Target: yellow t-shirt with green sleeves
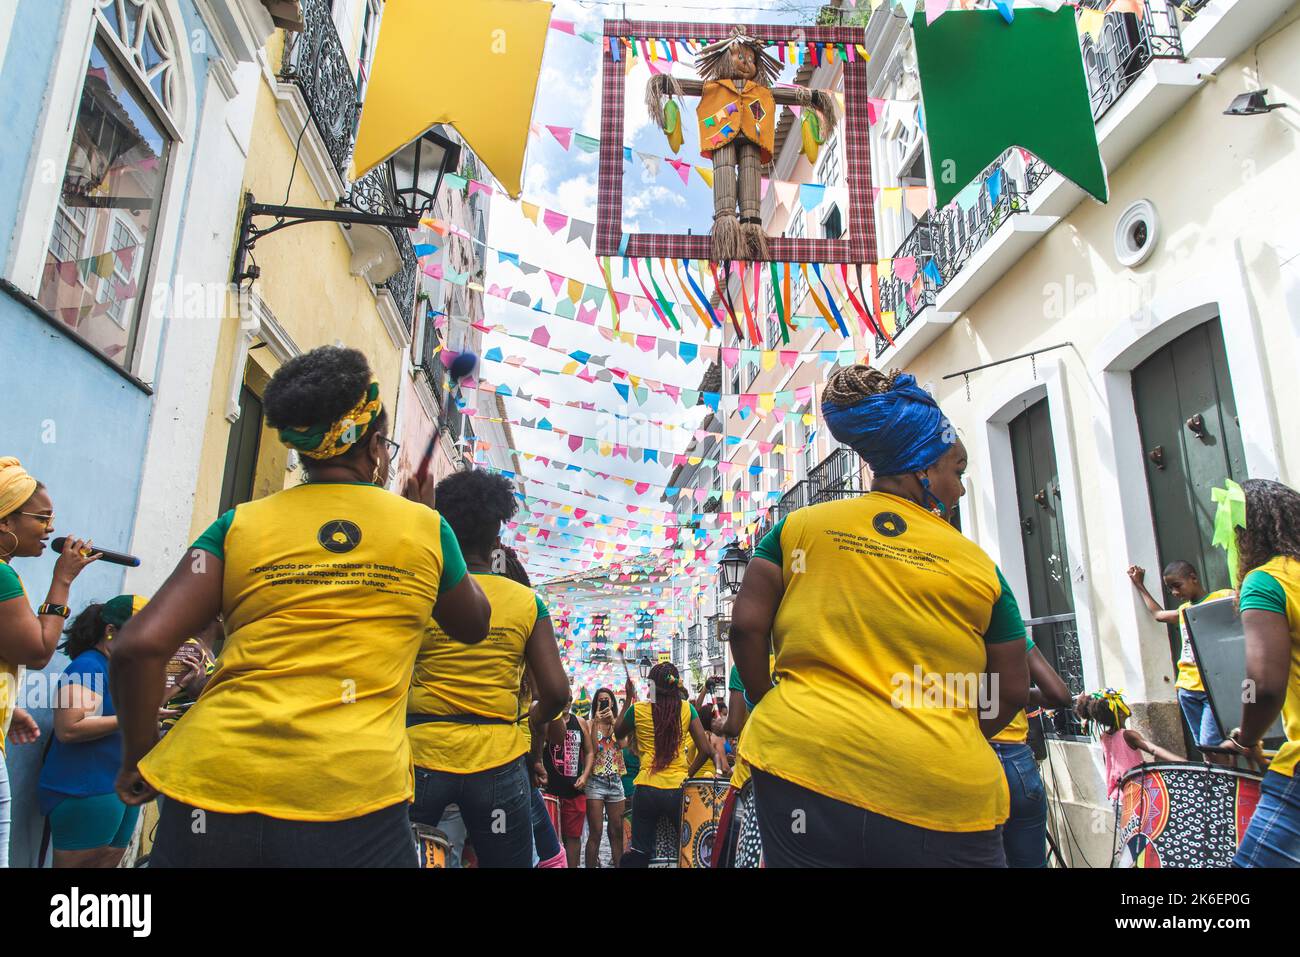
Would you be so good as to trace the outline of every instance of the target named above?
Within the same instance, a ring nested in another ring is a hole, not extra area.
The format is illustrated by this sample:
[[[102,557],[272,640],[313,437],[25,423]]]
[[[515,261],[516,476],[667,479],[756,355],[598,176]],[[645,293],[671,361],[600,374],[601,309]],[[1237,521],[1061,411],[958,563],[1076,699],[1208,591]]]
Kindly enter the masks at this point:
[[[143,777],[162,794],[200,808],[225,813],[255,812],[286,820],[327,821],[350,819],[412,799],[414,774],[405,723],[406,703],[416,656],[435,602],[465,576],[464,558],[449,527],[437,512],[370,484],[305,484],[236,507],[216,521],[192,546],[196,562],[204,551],[223,560],[222,610],[228,637],[215,672],[190,712],[139,764]]]
[[[993,742],[1011,744],[1023,744],[1027,742],[1029,727],[1025,709],[1020,709],[1010,723],[989,740]],[[1028,654],[1035,647],[1032,637],[1026,637],[1026,653]]]
[[[687,746],[694,743],[690,732],[690,724],[698,715],[693,705],[686,701],[682,701],[680,710],[681,738],[675,755],[666,767],[657,772],[652,769],[655,751],[653,707],[651,702],[636,701],[628,717],[632,724],[638,749],[642,757],[640,770],[634,780],[634,784],[663,789],[679,788],[688,777]]]
[[[5,754],[5,744],[16,705],[19,673],[19,666],[0,658],[0,755]],[[6,562],[0,560],[0,602],[18,599],[27,600],[25,589],[16,571]]]
[[[1191,691],[1205,692],[1205,688],[1197,665],[1186,620],[1186,609],[1196,604],[1233,596],[1233,592],[1227,588],[1208,593],[1196,602],[1186,602],[1178,607],[1178,621],[1181,638],[1180,656],[1177,663],[1177,673],[1176,688]]]
[[[741,743],[746,760],[755,768],[824,795],[918,827],[948,832],[990,831],[1009,817],[1009,792],[1001,763],[980,730],[978,690],[987,661],[986,645],[1015,641],[1025,646],[1026,631],[1016,601],[991,558],[941,518],[903,498],[873,491],[865,496],[802,508],[781,521],[759,545],[754,557],[775,562],[781,569],[785,588],[772,629],[779,683],[759,701],[745,727]]]
[[[1269,765],[1268,769],[1293,778],[1300,759],[1300,561],[1279,555],[1246,575],[1241,588],[1238,603],[1239,610],[1261,610],[1283,615],[1286,619],[1291,638],[1291,656],[1286,695],[1282,711],[1283,725],[1287,739]]]
[[[520,708],[519,688],[525,664],[525,646],[539,620],[550,617],[546,606],[532,590],[501,575],[473,574],[492,607],[490,630],[485,640],[472,646],[452,640],[432,619],[428,624],[415,667],[407,708],[409,713],[446,716],[475,715],[503,723],[479,724],[439,721],[410,725],[407,731],[415,764],[421,768],[464,774],[496,768],[528,752],[527,715],[521,725],[518,721]]]
[[[750,766],[743,758],[739,738],[734,748],[732,773],[730,781],[732,787],[741,788],[750,778]],[[746,690],[740,677],[738,668],[733,665],[729,674],[728,691],[737,691],[745,696]],[[769,672],[774,683],[778,680],[775,671],[775,655],[769,655]]]

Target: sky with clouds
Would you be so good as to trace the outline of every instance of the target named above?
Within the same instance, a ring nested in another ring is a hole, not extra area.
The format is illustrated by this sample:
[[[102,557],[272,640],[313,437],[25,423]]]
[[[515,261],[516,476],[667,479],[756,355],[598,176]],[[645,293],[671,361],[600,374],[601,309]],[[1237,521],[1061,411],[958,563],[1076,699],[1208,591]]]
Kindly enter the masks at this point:
[[[541,135],[530,136],[522,200],[591,222],[596,220],[598,154],[563,148],[545,126],[569,127],[593,137],[601,136],[600,51],[595,44],[553,29],[548,34],[534,114]],[[595,403],[595,412],[508,398],[505,403],[509,419],[542,418],[563,430],[634,445],[683,452],[707,411],[702,405],[689,410],[664,395],[652,394],[646,402],[625,404],[609,382],[585,382],[573,376],[533,372],[501,362],[483,362],[479,373],[484,381],[558,401]],[[610,357],[609,365],[687,389],[696,388],[706,368],[700,360],[691,363],[607,341],[592,327],[487,295],[487,322],[526,336],[543,324],[550,336],[550,349],[495,332],[484,337],[483,353],[498,346],[506,358],[516,357],[537,369],[559,371],[568,360],[556,348]],[[566,437],[512,425],[516,449],[654,485],[641,495],[624,483],[522,461],[525,476],[546,482],[545,488],[528,482],[526,492],[602,514],[627,517],[626,505],[670,509],[660,496],[672,466],[569,450]],[[510,262],[499,262],[495,250],[505,250],[550,271],[602,287],[598,263],[583,241],[566,242],[567,229],[556,235],[525,217],[520,207],[499,193],[492,197],[486,283],[527,290],[532,301],[552,306],[555,296],[544,272],[526,275]],[[625,166],[625,229],[632,231],[705,231],[711,221],[712,192],[693,170],[688,184],[665,162],[654,179],[645,175],[644,166],[636,157]],[[791,11],[792,4],[704,4],[696,0],[681,0],[676,4],[626,4],[628,17],[721,22],[809,22],[817,5]],[[642,94],[651,72],[642,61],[627,77],[623,143],[636,151],[660,156],[671,155],[665,136],[647,117]],[[601,32],[605,15],[621,16],[621,4],[556,0],[554,18],[574,22],[576,31]],[[539,580],[576,571],[558,559],[567,553],[529,543],[529,568]],[[693,103],[682,109],[687,139],[678,156],[694,165],[709,165],[699,156]],[[672,335],[659,321],[624,312],[623,331],[653,335]],[[623,277],[621,260],[613,259],[614,285],[620,292],[640,293],[635,276]],[[617,529],[579,528],[567,530],[594,540],[620,541]],[[680,338],[718,346],[721,341],[692,322]],[[560,512],[557,505],[538,505],[531,518]],[[676,64],[674,75],[694,76],[688,65]],[[610,312],[604,307],[597,324],[609,328]],[[676,427],[646,426],[647,417]],[[573,538],[552,536],[552,541],[575,545]],[[663,545],[663,537],[636,545]]]

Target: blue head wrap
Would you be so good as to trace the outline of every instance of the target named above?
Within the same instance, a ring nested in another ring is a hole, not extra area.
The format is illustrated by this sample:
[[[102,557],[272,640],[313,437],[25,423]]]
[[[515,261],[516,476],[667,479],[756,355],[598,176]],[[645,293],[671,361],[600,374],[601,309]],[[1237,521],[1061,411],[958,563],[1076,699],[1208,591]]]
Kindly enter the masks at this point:
[[[917,385],[914,375],[902,374],[889,391],[864,397],[854,405],[845,407],[823,403],[822,415],[835,439],[853,448],[868,464],[875,476],[890,476],[922,471],[934,464],[956,441],[955,432],[931,395]]]

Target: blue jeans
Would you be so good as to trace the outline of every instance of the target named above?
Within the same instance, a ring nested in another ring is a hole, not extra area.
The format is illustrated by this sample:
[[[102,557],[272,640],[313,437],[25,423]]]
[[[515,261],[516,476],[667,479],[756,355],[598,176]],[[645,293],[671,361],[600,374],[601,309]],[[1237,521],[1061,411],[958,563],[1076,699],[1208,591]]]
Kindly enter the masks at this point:
[[[495,768],[467,774],[433,770],[416,766],[415,798],[410,810],[410,820],[436,827],[448,804],[456,804],[460,809],[469,839],[473,844],[480,868],[510,867],[530,868],[532,842],[530,785],[522,756]]]
[[[1002,763],[1010,794],[1010,815],[1002,829],[1002,838],[1008,866],[1014,868],[1043,868],[1047,867],[1046,844],[1046,829],[1048,806],[1043,783],[1038,765],[1028,745],[990,742]]]
[[[8,769],[4,756],[0,753],[0,868],[9,868],[9,860],[10,830],[11,814],[11,790]]]
[[[1206,692],[1202,691],[1192,691],[1179,688],[1178,693],[1179,704],[1194,738],[1199,746],[1213,746],[1221,744],[1224,738],[1211,710]]]
[[[1269,771],[1264,775],[1259,802],[1233,861],[1234,867],[1300,868],[1300,778]]]
[[[539,860],[550,860],[560,853],[561,847],[549,814],[547,810],[540,789],[530,788],[531,820],[533,839],[536,854]]]
[[[162,803],[155,841],[150,858],[150,868],[192,867],[213,868],[238,867],[297,867],[320,868],[361,867],[418,868],[416,849],[404,802],[351,819],[318,822],[278,819],[256,813],[231,813],[204,811],[170,797]]]

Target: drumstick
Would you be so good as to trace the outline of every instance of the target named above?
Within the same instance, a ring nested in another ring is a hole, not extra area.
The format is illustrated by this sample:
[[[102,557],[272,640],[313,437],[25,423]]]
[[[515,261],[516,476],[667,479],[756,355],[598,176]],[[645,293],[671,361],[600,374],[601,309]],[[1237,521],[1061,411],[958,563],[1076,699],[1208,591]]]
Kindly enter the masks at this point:
[[[627,680],[631,680],[630,670],[628,668],[624,654],[621,648],[616,648],[616,651],[618,658],[624,669]]]
[[[437,440],[438,432],[435,428],[423,456],[418,465],[415,475],[417,483],[422,484],[427,478]]]

